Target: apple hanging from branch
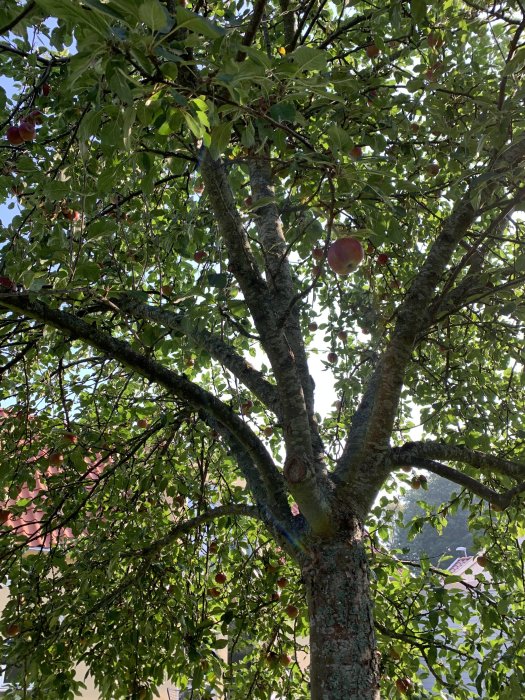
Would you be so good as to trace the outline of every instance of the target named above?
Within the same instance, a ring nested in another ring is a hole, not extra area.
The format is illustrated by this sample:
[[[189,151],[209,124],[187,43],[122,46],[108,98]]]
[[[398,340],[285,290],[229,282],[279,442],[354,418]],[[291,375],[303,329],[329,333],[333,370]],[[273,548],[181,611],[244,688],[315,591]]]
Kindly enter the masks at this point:
[[[333,242],[328,250],[327,256],[327,260],[330,267],[334,272],[340,275],[347,275],[355,271],[362,261],[364,257],[364,252],[362,244],[358,239],[351,237],[344,237]]]

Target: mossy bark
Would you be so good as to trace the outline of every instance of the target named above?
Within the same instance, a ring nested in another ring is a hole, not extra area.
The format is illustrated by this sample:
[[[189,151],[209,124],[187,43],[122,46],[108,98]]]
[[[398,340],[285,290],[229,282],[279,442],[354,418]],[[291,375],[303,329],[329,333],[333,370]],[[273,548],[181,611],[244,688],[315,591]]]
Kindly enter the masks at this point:
[[[307,590],[310,622],[310,648],[311,700],[379,700],[379,658],[377,654],[369,582],[369,573],[362,526],[356,524],[345,538],[339,538],[319,546],[307,565],[302,568]]]

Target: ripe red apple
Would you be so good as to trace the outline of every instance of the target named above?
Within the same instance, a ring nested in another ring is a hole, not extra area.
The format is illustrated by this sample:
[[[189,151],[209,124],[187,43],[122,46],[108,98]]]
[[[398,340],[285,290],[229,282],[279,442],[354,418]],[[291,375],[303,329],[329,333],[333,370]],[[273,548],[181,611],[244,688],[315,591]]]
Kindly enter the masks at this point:
[[[20,133],[19,127],[15,126],[10,126],[6,132],[6,138],[10,144],[16,146],[22,144],[24,141],[24,139]]]
[[[274,431],[273,427],[269,426],[268,426],[264,428],[263,433],[265,436],[266,437],[270,437],[273,435]]]
[[[63,463],[64,459],[64,458],[63,454],[56,452],[54,452],[49,455],[48,460],[49,464],[55,466],[59,466]]]
[[[223,584],[227,581],[227,577],[225,573],[223,572],[218,572],[215,576],[215,582],[219,584]]]
[[[4,277],[0,277],[0,287],[2,287],[11,290],[16,290],[16,285],[10,278]]]
[[[244,204],[246,208],[249,208],[253,206],[253,199],[251,196],[247,196],[244,200]]]
[[[18,128],[20,136],[22,137],[24,141],[30,141],[34,140],[36,136],[36,131],[34,122],[25,121],[21,121]]]
[[[217,587],[213,587],[208,589],[208,595],[213,598],[217,598],[220,597],[221,593],[219,589]]]
[[[44,83],[41,88],[43,96],[47,96],[46,97],[50,94],[51,90],[51,88],[50,84],[46,83]]]
[[[318,324],[314,322],[313,322],[308,325],[308,330],[311,332],[315,332],[318,328]]]
[[[248,415],[250,414],[253,407],[253,403],[251,400],[247,400],[247,401],[242,403],[240,409],[241,407],[241,413],[244,415]]]
[[[285,653],[281,653],[279,657],[279,663],[283,666],[288,666],[291,664],[292,660],[291,656]]]
[[[6,629],[6,636],[12,638],[20,634],[21,629],[19,624],[15,623],[11,623]]]
[[[382,254],[379,254],[376,261],[378,265],[383,266],[387,265],[389,258],[388,254],[384,253],[380,253]]]
[[[366,53],[369,58],[374,58],[378,56],[380,52],[380,51],[379,47],[374,44],[371,44],[366,47]]]
[[[216,554],[218,551],[218,543],[216,540],[212,540],[209,545],[208,550],[210,553],[211,554]]]
[[[364,251],[360,241],[352,237],[344,237],[333,242],[328,250],[327,259],[329,265],[334,272],[340,275],[347,275],[352,272],[354,272],[362,261],[364,256]]]
[[[279,655],[274,652],[269,652],[266,656],[266,661],[267,665],[274,668],[278,665],[279,661]]]
[[[317,247],[312,250],[312,257],[316,260],[322,260],[324,256],[324,251],[321,247]]]
[[[193,257],[195,262],[199,264],[205,260],[208,256],[206,252],[202,250],[197,250],[199,251],[196,251]]]
[[[348,339],[348,335],[346,331],[342,330],[337,333],[338,340],[339,339],[344,342]]]
[[[430,163],[429,165],[428,163],[426,170],[429,175],[434,176],[438,175],[440,171],[439,165],[436,163]]]
[[[439,49],[444,44],[444,40],[438,35],[432,32],[428,35],[427,40],[429,47]]]
[[[412,478],[411,483],[411,487],[416,490],[420,488],[421,486],[421,482],[419,478],[419,477],[416,476]]]
[[[4,525],[7,521],[9,519],[9,515],[10,515],[9,511],[2,509],[0,509],[0,525]]]
[[[204,184],[201,182],[197,182],[194,186],[194,192],[199,195],[201,195],[204,191]]]
[[[354,146],[350,151],[349,153],[351,157],[355,160],[360,159],[362,156],[362,148],[359,146]]]
[[[338,357],[336,353],[334,352],[330,352],[327,356],[327,361],[332,364],[336,364],[338,360]]]
[[[403,694],[407,694],[411,691],[412,685],[412,681],[408,678],[398,678],[395,682],[396,687],[399,692]]]
[[[293,619],[297,618],[299,614],[299,610],[295,605],[289,604],[291,605],[287,605],[286,610],[285,608],[287,616]]]
[[[42,124],[43,120],[43,114],[40,110],[36,109],[32,110],[26,118],[26,121],[30,123],[39,125]]]
[[[64,434],[64,440],[72,444],[77,444],[78,442],[78,436],[72,433],[68,432]]]
[[[143,418],[144,419],[139,419],[137,422],[137,426],[140,428],[144,429],[148,427],[149,423],[147,419]]]
[[[280,577],[276,582],[278,587],[280,588],[284,588],[286,587],[288,583],[288,579],[285,577]]]
[[[68,209],[63,210],[64,215],[68,220],[76,222],[80,220],[81,219],[81,215],[79,211],[74,210],[70,209],[66,208]]]
[[[271,596],[271,600],[274,602],[278,601],[280,599],[281,595],[279,591],[274,591]]]

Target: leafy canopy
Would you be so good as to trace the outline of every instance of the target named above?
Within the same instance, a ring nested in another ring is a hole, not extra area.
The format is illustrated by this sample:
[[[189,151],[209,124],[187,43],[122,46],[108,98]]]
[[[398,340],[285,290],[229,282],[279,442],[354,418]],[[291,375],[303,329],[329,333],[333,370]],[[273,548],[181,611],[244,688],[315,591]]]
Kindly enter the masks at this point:
[[[255,433],[281,464],[283,427],[275,413],[275,379],[260,346],[258,331],[202,180],[204,152],[226,163],[226,172],[256,264],[262,269],[269,257],[255,229],[259,211],[276,203],[284,228],[294,299],[308,353],[322,358],[318,395],[329,372],[334,380],[333,406],[318,416],[328,468],[340,457],[350,420],[398,318],[399,309],[449,214],[466,193],[478,216],[451,257],[429,305],[429,321],[415,339],[392,435],[393,444],[404,444],[418,416],[423,436],[519,461],[524,459],[523,282],[522,165],[500,165],[523,129],[523,15],[518,2],[355,2],[267,3],[64,0],[4,1],[0,10],[2,75],[0,122],[3,132],[40,110],[34,142],[0,144],[0,198],[6,203],[0,235],[2,283],[1,349],[2,407],[0,482],[12,517],[25,513],[29,502],[18,498],[22,485],[35,486],[35,469],[48,475],[34,505],[43,511],[44,533],[62,528],[48,555],[23,557],[27,541],[6,527],[0,539],[2,576],[10,578],[12,595],[3,624],[19,623],[22,631],[6,645],[36,697],[67,697],[77,687],[72,668],[79,659],[87,662],[104,698],[145,697],[166,675],[179,685],[226,686],[232,698],[267,697],[270,688],[289,699],[305,697],[306,678],[296,656],[308,629],[299,572],[285,555],[286,538],[262,525],[239,469],[239,457],[221,431],[213,396]],[[385,678],[431,676],[446,696],[516,698],[525,681],[522,565],[516,502],[501,515],[467,490],[461,496],[491,557],[492,588],[466,594],[444,588],[442,576],[423,561],[420,570],[401,566],[386,550],[398,486],[414,476],[395,472],[368,517],[376,617]],[[360,238],[367,253],[362,266],[350,278],[337,277],[311,254],[342,234]],[[22,313],[15,300],[27,292],[49,308],[70,313],[92,328],[93,343],[73,325],[67,331],[47,313]],[[261,156],[271,170],[273,189],[254,200],[252,160]],[[185,376],[178,393],[150,378],[152,361]],[[508,475],[483,475],[483,485],[501,494],[516,484]],[[233,662],[226,666],[213,654],[228,639]],[[211,595],[217,571],[227,572],[227,582]],[[289,652],[295,662],[284,670],[275,660]],[[428,517],[439,528],[447,521],[443,510]],[[287,604],[301,608],[297,620],[286,616]],[[478,479],[476,466],[462,466],[462,474]],[[393,682],[384,683],[385,697],[396,694]],[[224,508],[224,517],[206,515],[212,508]],[[282,576],[290,582],[272,599]],[[103,348],[95,334],[113,337]],[[210,392],[198,395],[189,382]]]

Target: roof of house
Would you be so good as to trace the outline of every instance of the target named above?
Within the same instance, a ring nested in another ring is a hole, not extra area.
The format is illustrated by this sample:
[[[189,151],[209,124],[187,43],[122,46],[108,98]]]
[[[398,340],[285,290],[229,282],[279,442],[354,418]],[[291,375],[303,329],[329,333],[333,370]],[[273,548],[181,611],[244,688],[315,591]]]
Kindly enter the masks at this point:
[[[34,483],[29,486],[26,482],[21,488],[16,498],[7,498],[0,502],[0,538],[4,529],[19,536],[27,546],[33,549],[47,549],[58,544],[65,539],[73,538],[73,533],[66,523],[62,526],[51,522],[50,516],[43,511],[42,506],[48,489],[47,482],[49,478],[62,472],[63,468],[59,466],[48,465],[35,472]],[[88,491],[93,487],[108,463],[107,459],[103,461],[102,455],[98,453],[93,457],[86,456],[84,460],[87,466],[86,472],[78,477],[82,487]],[[49,457],[49,450],[43,449],[30,461],[39,462]],[[20,512],[20,507],[25,509]]]

